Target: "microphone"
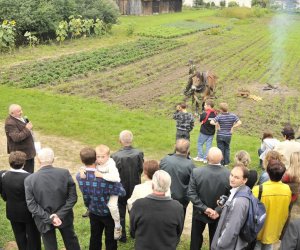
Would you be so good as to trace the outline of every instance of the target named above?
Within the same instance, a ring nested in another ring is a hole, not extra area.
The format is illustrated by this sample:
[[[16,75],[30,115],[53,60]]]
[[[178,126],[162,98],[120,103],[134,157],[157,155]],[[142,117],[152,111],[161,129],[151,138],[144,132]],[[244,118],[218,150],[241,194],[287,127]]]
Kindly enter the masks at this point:
[[[29,120],[27,116],[24,116],[23,118],[26,124],[29,123]]]

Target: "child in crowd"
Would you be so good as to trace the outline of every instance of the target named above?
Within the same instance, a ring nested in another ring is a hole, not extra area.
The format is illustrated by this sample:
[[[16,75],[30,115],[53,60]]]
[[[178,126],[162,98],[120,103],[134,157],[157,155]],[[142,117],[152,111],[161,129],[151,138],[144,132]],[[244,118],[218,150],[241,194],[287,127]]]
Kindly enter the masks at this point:
[[[95,172],[95,176],[99,178],[102,178],[107,181],[112,182],[120,182],[120,178],[118,170],[116,167],[115,161],[111,158],[110,157],[110,150],[108,146],[104,145],[100,145],[95,148],[97,160],[96,161],[97,166],[96,167],[97,171]],[[114,236],[115,240],[120,239],[122,232],[122,228],[120,222],[120,218],[118,206],[118,196],[114,195],[111,195],[108,203],[107,206],[109,209],[112,217],[115,223]],[[81,168],[80,178],[85,178],[85,168]]]
[[[212,145],[213,138],[215,133],[215,126],[210,124],[210,121],[214,118],[215,118],[217,113],[216,112],[213,108],[215,103],[211,100],[209,99],[205,101],[204,108],[204,112],[200,115],[200,119],[199,119],[201,124],[200,133],[198,139],[197,147],[198,151],[198,155],[194,158],[192,159],[195,161],[199,161],[205,163],[207,163],[207,154]],[[203,152],[203,148],[204,144],[206,144],[206,148],[205,152]]]
[[[187,105],[184,103],[182,103],[178,105],[177,104],[176,111],[173,115],[173,119],[176,120],[177,124],[176,125],[177,130],[176,135],[176,140],[183,138],[189,140],[190,140],[190,133],[192,130],[194,126],[194,118],[192,114],[187,112]]]

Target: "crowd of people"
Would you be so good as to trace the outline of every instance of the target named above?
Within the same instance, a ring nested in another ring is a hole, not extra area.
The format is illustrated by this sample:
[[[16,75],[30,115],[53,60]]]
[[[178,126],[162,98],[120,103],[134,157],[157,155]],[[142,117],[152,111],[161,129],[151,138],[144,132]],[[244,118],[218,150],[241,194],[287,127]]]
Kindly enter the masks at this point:
[[[83,215],[90,219],[90,235],[89,250],[102,249],[102,238],[104,233],[105,250],[113,250],[118,248],[118,242],[126,243],[129,235],[135,239],[135,250],[174,250],[180,241],[189,202],[193,204],[190,250],[202,249],[203,243],[203,233],[207,224],[209,233],[209,247],[213,250],[269,250],[281,239],[281,250],[299,250],[300,220],[290,220],[291,208],[298,198],[300,178],[300,142],[296,142],[293,128],[289,124],[282,129],[283,141],[276,140],[271,132],[264,132],[260,149],[258,151],[260,161],[258,165],[263,169],[261,175],[254,169],[250,169],[251,158],[248,152],[241,150],[235,153],[232,169],[227,168],[230,162],[230,143],[234,129],[242,124],[239,117],[229,111],[227,103],[219,103],[220,112],[216,112],[213,100],[206,100],[203,113],[198,118],[201,125],[197,145],[197,157],[190,158],[190,133],[195,123],[195,117],[188,112],[185,103],[178,105],[173,117],[176,121],[176,136],[175,151],[159,161],[153,160],[144,160],[143,152],[133,147],[133,133],[128,130],[121,131],[119,138],[121,149],[111,155],[109,146],[101,144],[94,149],[87,147],[78,152],[83,165],[78,171],[75,179],[82,194],[84,204],[87,210]],[[13,104],[9,106],[9,115],[5,122],[10,170],[0,172],[0,194],[6,202],[6,216],[10,222],[19,250],[41,250],[41,239],[46,250],[57,250],[56,230],[60,231],[66,249],[74,250],[81,249],[74,227],[74,219],[73,208],[77,201],[77,194],[75,181],[67,169],[53,167],[54,153],[51,148],[43,148],[36,152],[34,144],[33,124],[23,117],[21,105]],[[252,210],[253,200],[265,207],[262,227],[251,241],[244,234],[245,228]],[[129,212],[129,226],[130,232],[126,232],[126,212]],[[217,148],[212,146],[212,141],[216,133]],[[38,164],[34,172],[34,161],[35,155]],[[196,167],[195,162],[202,162],[204,166]],[[142,183],[142,173],[146,180]]]

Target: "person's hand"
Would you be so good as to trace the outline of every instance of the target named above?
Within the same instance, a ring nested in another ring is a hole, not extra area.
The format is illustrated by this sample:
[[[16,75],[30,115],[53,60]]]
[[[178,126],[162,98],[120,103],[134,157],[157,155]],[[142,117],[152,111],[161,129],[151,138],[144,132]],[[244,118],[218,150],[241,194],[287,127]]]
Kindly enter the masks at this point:
[[[215,125],[217,130],[220,130],[220,126],[219,123],[215,123],[217,124]]]
[[[219,215],[215,210],[215,213],[213,215],[209,216],[211,219],[215,220],[220,217],[219,216]]]
[[[52,222],[52,223],[55,227],[59,227],[62,223],[62,222],[59,217],[55,217]]]
[[[50,217],[51,220],[52,218],[52,224],[56,227],[60,226],[62,223],[61,219],[56,215],[58,214],[52,214]]]
[[[209,217],[215,213],[215,211],[213,209],[209,208],[207,208],[204,213],[208,216],[209,216]]]
[[[86,179],[86,173],[84,169],[80,169],[80,178],[82,179]]]
[[[101,172],[97,171],[95,171],[95,177],[99,178],[103,178],[103,174]]]
[[[25,126],[27,129],[32,130],[33,126],[31,122],[28,122]]]

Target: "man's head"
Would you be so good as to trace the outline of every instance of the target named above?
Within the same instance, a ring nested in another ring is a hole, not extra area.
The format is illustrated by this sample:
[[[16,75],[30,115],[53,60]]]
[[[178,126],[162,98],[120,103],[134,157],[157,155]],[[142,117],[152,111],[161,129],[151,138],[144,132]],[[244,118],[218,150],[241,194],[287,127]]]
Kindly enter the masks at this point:
[[[96,152],[97,164],[102,165],[104,164],[109,160],[110,156],[110,148],[107,146],[102,144],[98,146],[97,146],[95,150]]]
[[[211,109],[214,107],[214,103],[213,100],[209,99],[205,101],[204,109],[206,110]]]
[[[281,132],[284,137],[286,140],[290,140],[295,139],[295,134],[294,130],[290,124],[289,124],[285,125],[285,126]]]
[[[86,166],[90,166],[94,164],[95,164],[96,160],[96,151],[94,149],[87,147],[85,148],[83,148],[80,152],[80,156],[82,163]]]
[[[190,146],[190,144],[189,140],[185,139],[178,139],[176,142],[175,146],[175,150],[177,154],[186,155],[188,154]]]
[[[9,162],[10,166],[14,169],[21,169],[25,164],[27,157],[25,153],[20,151],[13,151],[15,152],[11,152],[9,156]]]
[[[124,146],[131,146],[132,144],[133,139],[133,135],[131,131],[127,130],[123,130],[120,134],[119,139],[120,143]]]
[[[23,113],[22,114],[22,109],[20,105],[16,104],[11,104],[9,107],[9,114],[14,117],[17,118],[21,118]]]
[[[154,174],[152,180],[152,188],[154,193],[166,193],[169,189],[171,185],[171,178],[169,174],[166,171],[162,170],[157,170]]]
[[[52,165],[52,164],[54,161],[54,153],[52,149],[50,148],[42,148],[39,152],[37,156],[37,158],[40,164],[40,166]]]
[[[149,161],[145,161],[143,165],[143,170],[145,175],[150,179],[152,179],[154,174],[158,169],[159,171],[159,165],[157,161],[155,160],[147,160]]]
[[[224,113],[228,112],[228,104],[224,102],[219,104],[220,107],[220,111]]]
[[[209,151],[208,152],[207,159],[210,165],[211,164],[220,164],[221,160],[222,162],[223,157],[222,152],[219,148],[215,147],[211,147]]]
[[[277,182],[281,180],[286,170],[285,165],[281,162],[277,160],[271,160],[267,166],[267,172],[269,176],[271,181]]]
[[[249,170],[242,164],[236,164],[232,170],[231,171],[229,179],[230,183],[230,185],[232,188],[236,188],[240,186],[245,185],[248,179],[249,174]]]

